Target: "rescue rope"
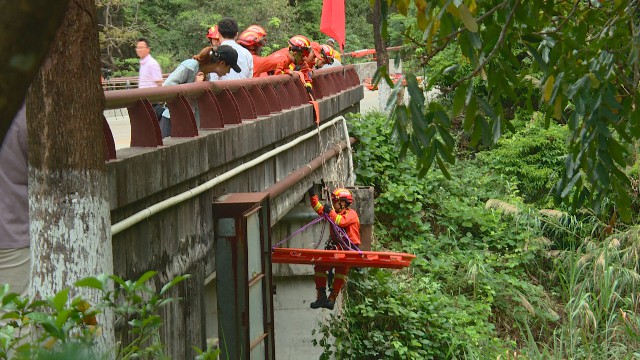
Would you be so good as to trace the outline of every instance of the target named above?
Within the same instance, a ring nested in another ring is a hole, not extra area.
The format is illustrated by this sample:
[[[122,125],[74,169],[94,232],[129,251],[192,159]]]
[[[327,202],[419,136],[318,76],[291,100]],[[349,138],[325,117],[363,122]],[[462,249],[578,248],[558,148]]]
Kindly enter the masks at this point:
[[[322,217],[318,217],[300,228],[290,235],[276,244],[277,245],[272,246],[272,250],[278,247],[282,244],[306,229],[311,226],[319,222],[324,219]]]
[[[308,223],[303,226],[287,237],[276,244],[277,245],[272,246],[272,250],[276,249],[282,244],[297,235],[311,226],[323,220],[327,221],[333,229],[337,236],[337,240],[342,249],[348,251],[357,251],[360,255],[362,252],[357,245],[352,242],[346,233],[343,228],[338,225],[326,214],[322,214],[322,215]],[[321,243],[322,237],[321,237],[317,244]],[[324,234],[324,227],[322,231]]]

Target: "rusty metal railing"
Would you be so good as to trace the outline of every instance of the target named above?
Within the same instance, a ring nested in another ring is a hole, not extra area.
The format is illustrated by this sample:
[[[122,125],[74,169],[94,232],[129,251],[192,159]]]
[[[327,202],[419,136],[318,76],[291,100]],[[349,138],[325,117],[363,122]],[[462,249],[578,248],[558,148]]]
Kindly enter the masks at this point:
[[[171,114],[171,137],[197,137],[200,129],[224,129],[225,125],[241,124],[243,120],[253,120],[294,107],[308,104],[309,97],[298,75],[279,75],[249,79],[208,82],[208,81],[171,86],[136,89],[105,91],[106,109],[127,108],[131,127],[131,147],[152,147],[163,146],[163,141],[152,103],[166,103]],[[313,77],[313,97],[317,100],[360,85],[360,81],[353,65],[317,70]],[[116,158],[115,145],[112,132],[105,118],[103,128],[107,152],[104,157],[108,160]],[[190,103],[198,104],[200,127],[196,126],[196,120]]]

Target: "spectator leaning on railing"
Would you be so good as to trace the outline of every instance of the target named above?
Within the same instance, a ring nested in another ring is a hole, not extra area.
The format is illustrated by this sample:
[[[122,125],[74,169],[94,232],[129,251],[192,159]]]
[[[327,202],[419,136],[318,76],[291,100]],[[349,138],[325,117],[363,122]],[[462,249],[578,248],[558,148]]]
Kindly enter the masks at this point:
[[[238,74],[241,70],[238,64],[238,53],[232,47],[225,45],[221,45],[216,48],[209,46],[205,48],[197,55],[192,58],[184,61],[170,74],[164,82],[163,86],[175,85],[191,83],[204,80],[206,74],[213,73],[221,77],[227,74],[232,69]],[[170,113],[167,107],[162,114],[160,121],[160,129],[163,138],[171,135],[171,128]],[[200,126],[197,104],[192,104],[197,126]]]

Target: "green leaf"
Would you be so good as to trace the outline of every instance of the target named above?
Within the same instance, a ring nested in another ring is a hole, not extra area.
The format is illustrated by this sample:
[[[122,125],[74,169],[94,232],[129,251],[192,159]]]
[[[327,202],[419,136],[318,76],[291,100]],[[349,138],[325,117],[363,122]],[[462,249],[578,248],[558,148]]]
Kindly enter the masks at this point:
[[[407,132],[408,118],[407,110],[406,106],[402,105],[397,107],[395,114],[396,116],[395,129],[398,136],[401,142],[404,143],[408,142],[409,136]]]
[[[427,151],[427,153],[424,160],[424,165],[422,166],[426,169],[429,169],[431,166],[434,160],[437,153],[437,150],[435,149],[435,145],[434,147],[430,147]]]
[[[632,217],[630,210],[632,205],[630,197],[626,187],[616,181],[615,181],[613,186],[615,193],[615,198],[617,209],[620,214],[623,221],[627,222],[631,221]]]
[[[402,159],[406,157],[407,152],[409,145],[409,141],[404,141],[401,146],[399,154],[399,158]]]
[[[398,104],[398,96],[400,92],[404,92],[404,88],[402,85],[402,79],[400,79],[392,88],[388,98],[387,99],[385,107],[386,111],[391,112],[389,113],[395,112],[395,109],[400,106],[404,106],[402,103]]]
[[[430,107],[434,113],[434,117],[438,120],[442,127],[446,129],[450,128],[451,126],[451,120],[446,112],[442,108],[440,104],[436,103],[431,103],[435,106]]]
[[[543,39],[542,37],[536,34],[530,33],[526,33],[522,35],[522,39],[527,42],[532,43],[538,43],[542,41]]]
[[[497,142],[501,135],[501,122],[499,117],[498,117],[494,120],[492,128],[492,140],[494,143]]]
[[[609,187],[611,182],[609,174],[604,165],[600,162],[598,162],[595,168],[595,172],[599,182],[605,187]]]
[[[609,153],[618,165],[622,167],[626,166],[626,162],[625,157],[627,153],[627,149],[622,145],[618,141],[612,137],[607,138],[607,147]]]
[[[476,126],[473,127],[473,131],[470,138],[470,145],[473,146],[477,146],[482,137],[483,131],[484,119],[481,114],[480,116],[479,113],[475,118],[475,120]]]
[[[487,117],[494,120],[498,117],[497,116],[492,106],[485,100],[481,97],[479,95],[477,98],[478,103]]]
[[[458,86],[454,94],[452,109],[452,113],[454,117],[459,114],[462,110],[465,103],[466,95],[468,85],[467,81],[459,86]]]
[[[96,289],[104,291],[104,284],[99,280],[95,277],[87,277],[76,281],[74,285],[78,287],[87,287]]]
[[[129,286],[128,286],[127,282],[118,276],[116,275],[110,275],[109,278],[110,279],[119,284],[122,288],[127,289],[128,289]]]
[[[165,293],[171,288],[177,284],[191,277],[191,275],[189,274],[184,274],[186,275],[181,275],[176,277],[173,279],[168,283],[164,285],[159,294],[159,295],[163,295]]]
[[[21,315],[16,311],[11,311],[4,313],[0,318],[0,319],[4,320],[11,319],[15,319],[13,320],[20,319],[20,318]]]
[[[441,126],[437,126],[436,124],[438,132],[440,136],[443,140],[447,146],[447,148],[448,148],[452,149],[455,145],[455,140],[448,130]]]
[[[434,143],[436,149],[441,158],[442,158],[447,162],[450,164],[454,164],[455,162],[455,157],[452,151],[452,148],[450,148],[443,146],[440,142],[436,140]]]
[[[567,97],[569,98],[573,98],[573,96],[577,93],[582,90],[586,90],[588,89],[590,85],[589,84],[590,78],[588,74],[583,76],[574,83],[571,85],[567,91]]]
[[[431,146],[431,141],[437,130],[432,124],[425,129],[419,129],[415,131],[415,134],[419,141],[420,145],[424,148]]]
[[[549,102],[550,99],[552,94],[553,87],[555,83],[555,77],[551,74],[547,79],[544,85],[543,90],[543,97],[544,101]]]
[[[478,31],[478,25],[472,14],[471,14],[469,10],[464,3],[461,3],[459,7],[458,6],[459,14],[460,18],[464,25],[469,31],[474,32],[474,33]]]
[[[34,300],[26,307],[29,309],[34,309],[40,307],[46,306],[48,304],[47,301],[43,300]]]
[[[409,0],[395,0],[395,3],[399,13],[405,16],[407,16],[407,13],[409,5]]]
[[[570,181],[564,189],[561,194],[562,199],[563,198],[566,197],[573,188],[575,184],[580,178],[582,174],[582,172],[577,172]]]
[[[547,63],[543,60],[542,56],[538,53],[538,51],[529,44],[528,43],[524,43],[525,46],[529,52],[534,58],[535,60],[538,64],[543,72],[547,72],[547,67],[548,69]]]
[[[54,296],[51,300],[51,302],[55,309],[59,312],[63,310],[68,300],[69,288],[65,288],[54,295]]]
[[[63,309],[61,312],[60,310],[56,316],[56,318],[55,323],[57,328],[62,328],[63,326],[67,321],[72,311],[71,309]]]
[[[157,271],[155,271],[151,270],[144,273],[135,283],[136,286],[135,287],[137,288],[143,285],[151,278],[157,274]]]
[[[436,157],[436,159],[438,166],[445,177],[446,179],[450,180],[452,179],[450,174],[447,169],[446,166],[439,157]]]
[[[405,76],[407,83],[407,90],[410,97],[410,108],[413,102],[416,105],[418,105],[418,109],[422,112],[424,108],[425,97],[423,91],[419,86],[416,77],[413,73],[407,73]],[[398,81],[399,84],[402,81]]]
[[[7,293],[9,294],[5,294],[2,298],[2,306],[5,306],[10,303],[19,296],[18,294],[14,293]]]
[[[469,132],[472,128],[475,122],[476,115],[477,111],[477,107],[476,98],[474,95],[469,102],[466,109],[465,118],[463,124],[463,129],[467,132]]]

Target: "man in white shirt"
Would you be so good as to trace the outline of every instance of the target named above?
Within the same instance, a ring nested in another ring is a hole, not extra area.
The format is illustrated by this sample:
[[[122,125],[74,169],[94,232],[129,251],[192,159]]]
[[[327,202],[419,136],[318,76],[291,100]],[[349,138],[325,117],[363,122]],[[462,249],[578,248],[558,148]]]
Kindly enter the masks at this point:
[[[232,47],[237,51],[238,55],[237,63],[241,70],[241,73],[231,72],[222,77],[219,77],[215,74],[210,74],[210,81],[252,78],[253,74],[253,56],[247,49],[236,43],[235,39],[236,39],[238,32],[238,26],[236,21],[232,18],[224,18],[218,22],[218,31],[220,34],[221,45],[228,45]]]

